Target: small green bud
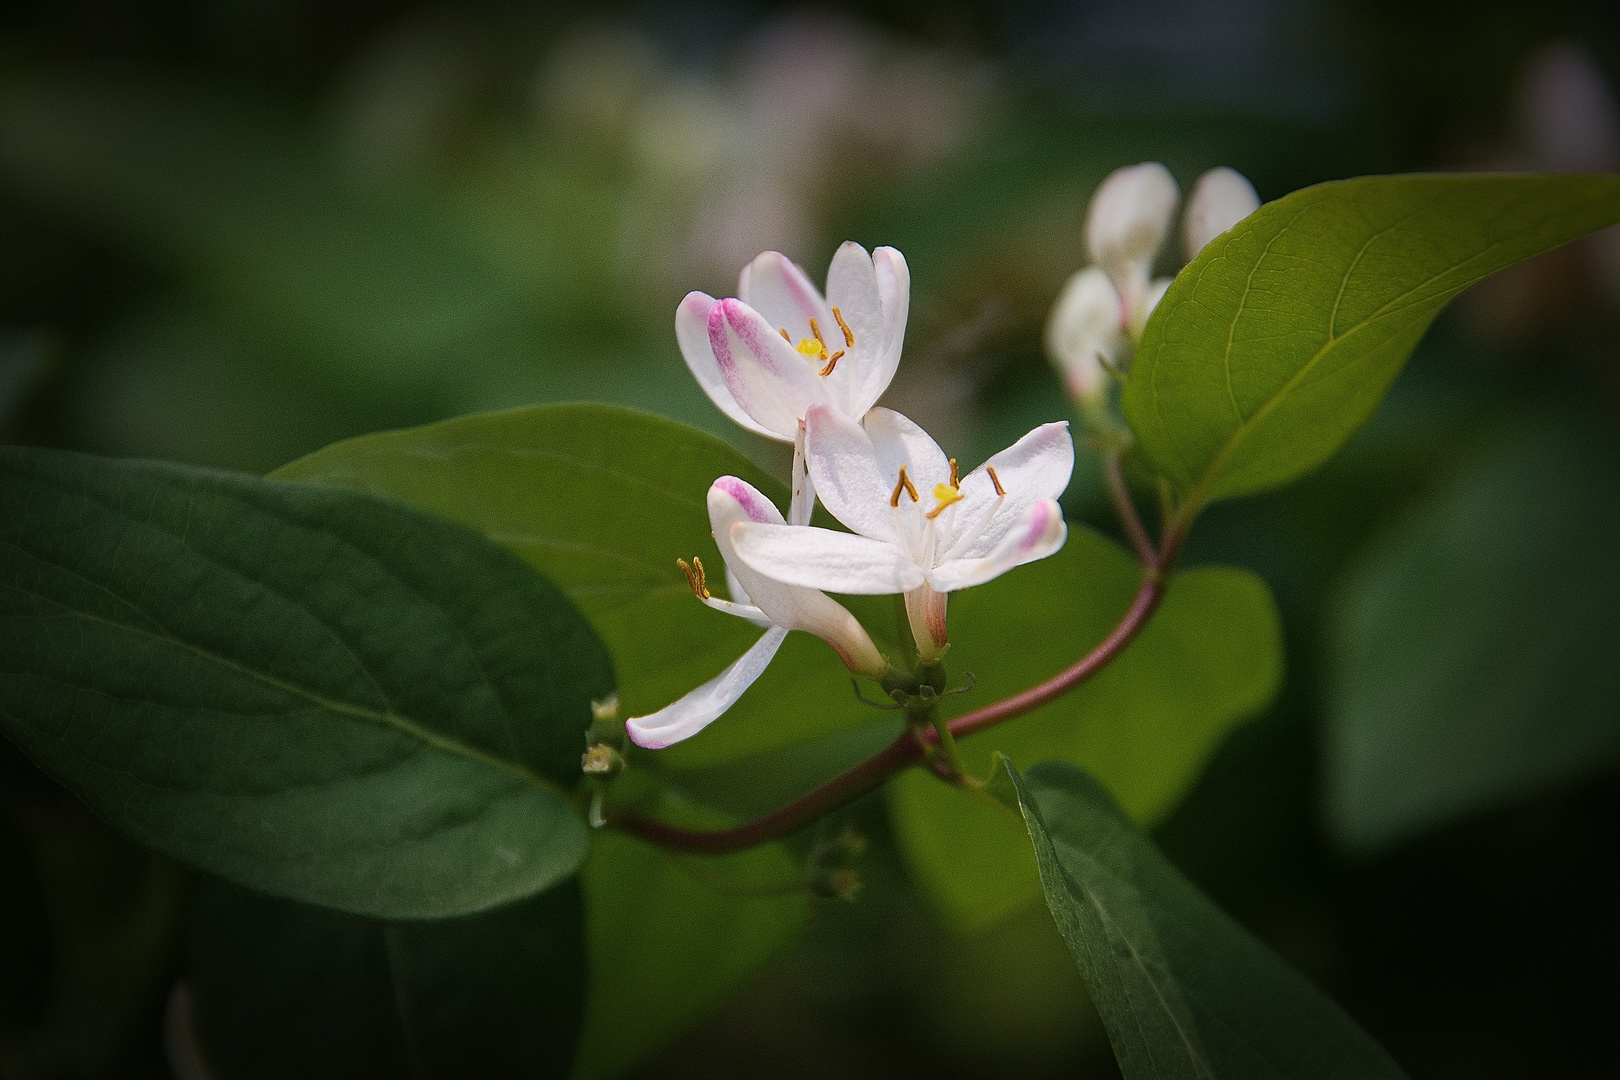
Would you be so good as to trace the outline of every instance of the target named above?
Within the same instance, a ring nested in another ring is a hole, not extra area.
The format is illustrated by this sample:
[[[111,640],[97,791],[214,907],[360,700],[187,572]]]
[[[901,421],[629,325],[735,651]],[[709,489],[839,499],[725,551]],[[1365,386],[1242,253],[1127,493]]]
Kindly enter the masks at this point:
[[[625,768],[625,758],[614,747],[602,743],[597,743],[589,747],[582,756],[581,768],[585,774],[606,779],[616,776]]]

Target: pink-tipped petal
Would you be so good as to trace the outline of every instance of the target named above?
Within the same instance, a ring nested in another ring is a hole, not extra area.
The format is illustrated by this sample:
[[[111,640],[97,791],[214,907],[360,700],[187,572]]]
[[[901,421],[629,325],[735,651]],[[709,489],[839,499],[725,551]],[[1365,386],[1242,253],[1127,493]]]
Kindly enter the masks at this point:
[[[676,319],[677,342],[687,366],[702,388],[718,408],[729,418],[750,431],[775,438],[776,434],[755,422],[739,405],[721,375],[710,340],[707,324],[710,312],[717,301],[698,290],[688,294],[677,308]]]
[[[770,251],[757,256],[739,276],[738,298],[761,315],[774,330],[787,329],[795,344],[801,339],[810,335],[809,320],[815,317],[830,346],[836,329],[827,306],[819,291],[802,269],[781,253]]]
[[[937,592],[951,592],[984,583],[1020,565],[1046,557],[1058,551],[1065,541],[1067,532],[1060,508],[1055,501],[1046,498],[1031,505],[1007,533],[997,547],[984,557],[950,559],[929,573],[929,583]]]
[[[626,722],[626,730],[634,744],[649,749],[660,749],[694,736],[731,707],[762,673],[780,647],[788,632],[785,628],[773,626],[736,661],[717,676],[663,709],[642,717],[629,718]]]
[[[920,586],[925,573],[894,544],[855,535],[810,527],[778,526],[745,522],[732,526],[731,543],[742,563],[766,577],[786,584],[853,595],[879,595],[901,593]]]
[[[1001,542],[1034,502],[1058,498],[1068,486],[1074,465],[1074,449],[1066,420],[1037,427],[1008,448],[996,454],[961,480],[962,499],[942,538],[939,550],[951,558],[973,558],[985,556]],[[993,516],[979,529],[993,506]],[[1004,495],[998,495],[995,483],[999,482]],[[995,469],[995,482],[990,478],[989,469]]]
[[[789,441],[796,439],[798,424],[809,406],[830,400],[812,361],[789,345],[755,310],[737,299],[718,300],[709,311],[707,326],[709,340],[721,377],[740,408],[774,438]]]

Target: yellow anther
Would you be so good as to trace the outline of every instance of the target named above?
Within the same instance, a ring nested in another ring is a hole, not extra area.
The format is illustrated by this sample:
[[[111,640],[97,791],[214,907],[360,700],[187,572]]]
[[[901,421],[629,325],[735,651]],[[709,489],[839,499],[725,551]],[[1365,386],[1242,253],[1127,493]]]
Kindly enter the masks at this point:
[[[690,588],[695,597],[701,600],[709,599],[712,595],[706,587],[706,575],[700,558],[695,556],[690,565],[683,559],[677,559],[678,565],[687,579]]]
[[[809,338],[805,338],[800,341],[796,347],[798,352],[808,357],[821,358],[824,354],[824,348],[816,341]]]
[[[991,480],[997,495],[1005,497],[1006,492],[1001,484],[993,467],[987,465],[985,468],[988,475]]]
[[[891,495],[890,503],[891,507],[898,507],[902,491],[906,492],[914,503],[920,500],[915,487],[907,475],[905,465],[900,465],[897,483]]]
[[[958,487],[941,483],[935,485],[933,492],[938,504],[934,509],[926,513],[925,517],[930,520],[936,518],[942,511],[955,502],[964,498]]]
[[[823,377],[830,375],[834,370],[839,359],[845,355],[845,350],[840,350],[830,356],[825,366],[819,371],[819,375]]]
[[[823,336],[815,317],[809,317],[809,325],[812,335],[820,346],[824,356],[827,350]]]
[[[844,335],[846,348],[852,348],[855,343],[854,335],[843,318],[838,307],[835,306],[830,309],[833,316]]]
[[[792,345],[792,339],[788,331],[784,326],[783,328],[779,328],[779,332],[785,341]]]

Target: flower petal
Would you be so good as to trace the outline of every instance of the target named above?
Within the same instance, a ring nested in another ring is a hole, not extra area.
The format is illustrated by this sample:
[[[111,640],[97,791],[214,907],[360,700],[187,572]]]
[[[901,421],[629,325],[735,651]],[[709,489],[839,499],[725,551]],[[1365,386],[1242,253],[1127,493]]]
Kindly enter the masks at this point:
[[[778,626],[812,633],[828,642],[852,671],[881,674],[888,665],[860,623],[841,604],[812,587],[787,584],[757,571],[740,558],[733,545],[734,528],[741,523],[763,527],[780,527],[795,532],[809,532],[807,527],[786,525],[776,506],[750,485],[731,475],[717,479],[709,490],[707,502],[713,535],[730,572],[756,607]]]
[[[625,727],[635,745],[650,749],[660,749],[695,735],[732,706],[761,674],[780,647],[788,632],[782,627],[771,627],[737,660],[717,676],[663,709],[645,716],[627,719]]]
[[[785,328],[793,338],[793,343],[811,335],[809,320],[815,317],[824,335],[837,332],[826,302],[804,271],[781,253],[768,251],[755,258],[739,275],[738,298],[757,312],[769,323],[773,331]]]
[[[900,464],[906,465],[909,476],[925,498],[931,494],[935,485],[950,481],[950,463],[944,452],[926,432],[904,415],[886,408],[873,408],[862,419],[862,427],[870,438],[877,458],[879,473],[884,476],[897,476]]]
[[[1165,239],[1179,203],[1179,190],[1169,171],[1162,164],[1151,162],[1115,170],[1099,185],[1087,210],[1086,243],[1091,259],[1109,273],[1122,295],[1129,297],[1148,281],[1153,263]]]
[[[792,441],[796,436],[798,423],[810,405],[829,402],[827,391],[810,359],[797,352],[753,309],[739,300],[725,299],[712,305],[707,320],[708,337],[722,378],[741,409],[775,438]]]
[[[811,527],[775,526],[745,522],[732,526],[731,543],[742,563],[768,578],[793,585],[857,595],[881,595],[908,591],[924,583],[924,571],[893,544],[856,535]]]
[[[715,405],[732,420],[750,431],[775,438],[776,434],[755,422],[738,404],[721,375],[709,337],[707,319],[716,301],[705,293],[694,291],[687,295],[676,310],[676,335],[681,352],[689,369]]]
[[[806,453],[809,471],[818,496],[831,514],[850,529],[864,536],[886,541],[897,541],[896,516],[888,503],[897,475],[881,473],[872,441],[860,424],[831,408],[813,407],[806,414]]]
[[[1124,304],[1110,278],[1101,268],[1092,266],[1075,273],[1065,285],[1054,306],[1046,327],[1045,342],[1048,353],[1064,376],[1070,394],[1083,402],[1094,403],[1100,401],[1107,390],[1110,377],[1104,363],[1116,364],[1123,358],[1125,340],[1123,330]]]
[[[1031,431],[1012,446],[991,457],[961,481],[962,500],[953,507],[948,521],[943,522],[943,536],[939,547],[946,559],[982,557],[996,547],[1036,501],[1055,499],[1068,487],[1075,457],[1067,421],[1045,424]],[[996,482],[988,474],[992,467],[996,471]],[[1005,495],[996,494],[997,481]]]
[[[1030,506],[993,551],[981,558],[958,558],[947,561],[930,572],[929,583],[937,592],[949,592],[984,583],[1017,566],[1049,556],[1061,548],[1066,538],[1066,527],[1060,507],[1052,499],[1042,499]]]
[[[871,403],[855,400],[864,393],[871,370],[885,359],[884,316],[877,278],[871,257],[859,244],[848,240],[835,253],[828,272],[827,299],[844,323],[829,331],[829,347],[847,349],[847,354],[830,377],[834,383],[833,394],[848,416],[859,419]]]
[[[883,335],[884,349],[878,362],[867,367],[865,380],[851,395],[852,415],[858,418],[880,398],[891,382],[900,360],[908,317],[910,280],[908,267],[902,254],[892,247],[879,247],[873,253],[872,259],[883,313]]]

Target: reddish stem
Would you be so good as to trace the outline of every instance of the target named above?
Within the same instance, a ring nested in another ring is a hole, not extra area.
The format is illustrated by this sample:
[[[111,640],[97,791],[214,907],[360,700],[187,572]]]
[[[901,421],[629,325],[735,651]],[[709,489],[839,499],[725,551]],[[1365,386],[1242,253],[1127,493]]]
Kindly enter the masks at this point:
[[[789,804],[765,816],[730,829],[712,831],[681,828],[627,809],[612,815],[609,825],[670,849],[715,855],[741,850],[786,835],[870,791],[928,755],[940,738],[934,730],[909,728],[886,748]],[[1046,704],[1088,679],[1118,655],[1146,623],[1163,596],[1167,574],[1185,534],[1185,518],[1165,537],[1163,550],[1146,561],[1144,578],[1131,604],[1113,630],[1087,654],[1065,670],[1034,687],[950,721],[949,728],[955,739],[974,734]]]

